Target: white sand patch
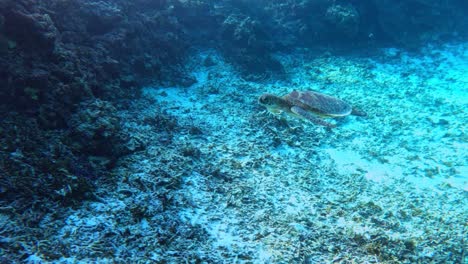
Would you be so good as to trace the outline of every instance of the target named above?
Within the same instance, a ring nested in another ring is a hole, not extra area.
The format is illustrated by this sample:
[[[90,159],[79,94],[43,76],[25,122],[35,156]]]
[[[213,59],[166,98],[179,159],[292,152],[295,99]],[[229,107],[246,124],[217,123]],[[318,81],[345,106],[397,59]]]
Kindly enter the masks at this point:
[[[364,173],[365,179],[378,183],[385,184],[391,181],[402,177],[402,169],[397,166],[394,166],[390,164],[383,164],[378,162],[366,160],[360,155],[356,152],[352,150],[344,150],[327,148],[323,150],[331,157],[331,159],[335,162],[337,171],[341,174],[348,175]]]
[[[207,178],[197,172],[193,172],[190,176],[185,179],[186,184],[184,190],[190,200],[191,206],[185,208],[179,213],[182,219],[186,219],[194,226],[198,225],[202,226],[209,235],[209,239],[212,243],[211,246],[216,250],[225,250],[232,253],[244,249],[257,246],[251,241],[245,241],[239,228],[240,222],[234,213],[230,213],[226,203],[220,203],[214,200],[214,196],[207,188]]]

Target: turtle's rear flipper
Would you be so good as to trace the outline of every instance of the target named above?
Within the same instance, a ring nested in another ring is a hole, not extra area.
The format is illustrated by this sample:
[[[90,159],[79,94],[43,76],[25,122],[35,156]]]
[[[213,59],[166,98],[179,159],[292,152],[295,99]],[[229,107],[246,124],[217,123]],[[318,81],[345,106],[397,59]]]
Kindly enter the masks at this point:
[[[329,128],[333,128],[336,127],[336,126],[330,123],[324,121],[313,114],[297,106],[293,106],[291,109],[292,112],[314,123],[315,124],[325,126]]]

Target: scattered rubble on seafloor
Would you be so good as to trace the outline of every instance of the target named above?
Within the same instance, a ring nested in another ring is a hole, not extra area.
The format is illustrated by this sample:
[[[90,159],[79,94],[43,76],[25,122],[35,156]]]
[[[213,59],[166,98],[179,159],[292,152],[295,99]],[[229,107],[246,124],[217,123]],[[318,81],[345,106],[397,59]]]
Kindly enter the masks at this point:
[[[466,78],[456,73],[428,73],[411,70],[407,78],[393,78],[398,74],[409,70],[421,63],[432,64],[403,53],[399,61],[384,63],[385,54],[374,59],[320,57],[306,62],[307,67],[291,67],[283,57],[290,81],[261,84],[243,80],[213,51],[194,56],[192,62],[197,83],[188,88],[172,87],[146,87],[142,92],[144,99],[133,102],[130,109],[116,111],[122,121],[121,129],[140,146],[135,152],[119,160],[108,181],[98,189],[96,201],[88,201],[78,210],[72,211],[63,226],[52,234],[58,240],[39,248],[37,258],[53,258],[52,247],[61,246],[62,261],[80,260],[85,261],[99,256],[101,261],[117,261],[218,262],[274,263],[287,262],[325,263],[366,262],[373,263],[454,262],[461,261],[466,230],[467,209],[466,188],[466,144],[461,133],[466,116],[461,102],[451,96],[462,87],[423,89],[431,86],[425,75],[433,75],[439,84],[450,81],[443,78]],[[291,89],[309,88],[341,96],[355,102],[369,114],[365,119],[349,118],[342,120],[333,132],[297,119],[269,115],[256,101],[262,92],[285,93]],[[455,47],[441,47],[442,57],[460,51]],[[205,67],[198,66],[208,55],[215,63]],[[442,61],[448,65],[459,62],[444,57]]]

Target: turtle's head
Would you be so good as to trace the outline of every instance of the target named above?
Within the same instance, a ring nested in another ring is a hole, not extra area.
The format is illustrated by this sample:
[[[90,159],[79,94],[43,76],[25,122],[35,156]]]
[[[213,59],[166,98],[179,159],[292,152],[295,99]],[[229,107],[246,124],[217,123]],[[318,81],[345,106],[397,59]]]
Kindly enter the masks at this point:
[[[258,102],[262,105],[269,107],[279,106],[281,104],[282,98],[272,94],[264,93],[266,94],[263,94],[259,97]]]
[[[276,112],[279,110],[283,110],[282,108],[286,107],[286,104],[284,99],[275,95],[266,93],[260,96],[258,100],[259,104],[264,105],[268,110],[272,112]]]

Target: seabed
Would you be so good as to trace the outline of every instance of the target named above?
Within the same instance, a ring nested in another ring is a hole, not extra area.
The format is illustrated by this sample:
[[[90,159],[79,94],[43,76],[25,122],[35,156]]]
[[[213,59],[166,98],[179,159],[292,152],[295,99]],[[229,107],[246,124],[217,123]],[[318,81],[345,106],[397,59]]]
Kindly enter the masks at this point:
[[[133,141],[145,145],[144,149],[122,159],[114,171],[114,178],[99,188],[96,201],[85,202],[83,206],[70,212],[65,224],[52,236],[71,245],[70,257],[61,258],[62,263],[199,263],[468,263],[467,239],[468,235],[468,136],[468,48],[466,44],[429,46],[416,54],[388,47],[373,55],[338,56],[327,52],[311,54],[307,51],[276,55],[286,68],[283,80],[260,83],[245,80],[214,51],[200,51],[187,65],[198,82],[189,88],[173,87],[144,87],[142,99],[133,103],[131,109],[120,112]],[[367,118],[350,116],[336,120],[337,127],[331,130],[288,116],[270,114],[256,100],[264,92],[282,95],[294,90],[314,90],[338,97],[367,112]],[[28,260],[33,263],[41,259],[41,255],[33,255]],[[215,65],[204,66],[208,57]]]

